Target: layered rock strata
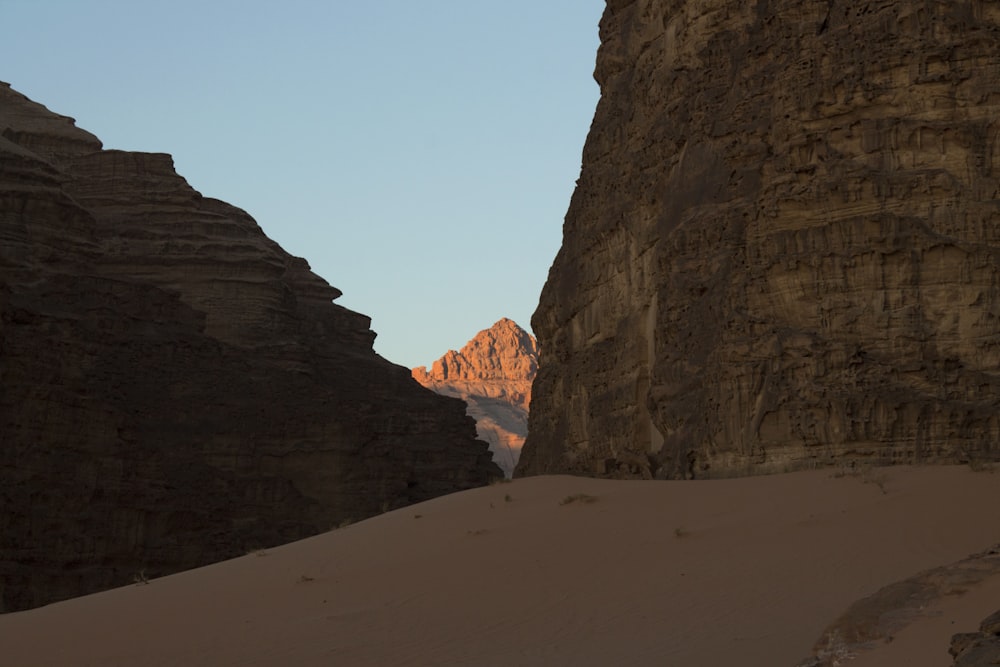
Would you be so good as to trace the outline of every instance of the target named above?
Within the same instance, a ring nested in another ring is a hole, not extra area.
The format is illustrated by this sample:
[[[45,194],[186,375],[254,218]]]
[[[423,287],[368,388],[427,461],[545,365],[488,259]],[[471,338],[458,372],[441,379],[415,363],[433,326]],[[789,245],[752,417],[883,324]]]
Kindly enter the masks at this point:
[[[2,84],[0,88],[0,544],[0,611],[18,610],[196,566],[300,538],[395,507],[483,484],[501,475],[460,401],[436,395],[413,382],[407,369],[387,362],[373,352],[369,318],[331,303],[340,293],[268,238],[246,212],[195,192],[174,170],[169,155],[103,150],[100,140]]]
[[[1000,13],[996,4],[972,0],[793,1],[738,3],[725,0],[609,0],[600,26],[601,44],[594,73],[602,92],[583,156],[582,172],[564,223],[564,238],[532,321],[542,349],[528,436],[519,467],[520,474],[560,472],[632,477],[715,477],[805,468],[847,459],[872,463],[945,462],[997,457],[1000,434]]]
[[[459,351],[451,350],[432,364],[430,371],[423,366],[412,369],[413,377],[422,385],[440,394],[458,398],[466,402],[468,414],[476,420],[478,436],[488,442],[495,462],[503,469],[506,476],[511,477],[516,466],[527,432],[532,383],[537,371],[537,340],[510,319],[502,318],[490,328],[480,332]]]

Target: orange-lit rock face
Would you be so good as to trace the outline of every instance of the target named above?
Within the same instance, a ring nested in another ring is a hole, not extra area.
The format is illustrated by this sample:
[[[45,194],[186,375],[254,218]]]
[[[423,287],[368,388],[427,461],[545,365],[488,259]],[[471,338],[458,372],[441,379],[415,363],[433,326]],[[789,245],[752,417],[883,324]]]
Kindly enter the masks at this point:
[[[601,23],[601,45],[594,73],[603,91],[584,151],[581,177],[566,218],[562,243],[532,321],[542,352],[521,473],[568,472],[617,476],[704,477],[778,471],[856,459],[874,463],[955,461],[996,454],[1000,435],[1000,167],[1000,12],[992,3],[912,0],[853,3],[822,0],[739,3],[722,0],[610,0]]]
[[[467,413],[476,420],[479,437],[489,443],[495,461],[510,477],[516,464],[526,435],[532,383],[537,369],[537,341],[510,319],[503,318],[489,329],[480,332],[458,352],[452,350],[433,363],[430,372],[424,366],[413,369],[413,377],[423,385],[441,394],[463,399],[468,407]]]
[[[369,318],[332,303],[339,292],[268,238],[248,214],[226,203],[200,196],[175,170],[169,155],[103,150],[97,138],[0,83],[0,611],[12,611],[131,582],[142,571],[151,578],[311,535],[401,505],[484,484],[500,475],[461,404],[416,386],[405,368],[388,363],[373,352]]]

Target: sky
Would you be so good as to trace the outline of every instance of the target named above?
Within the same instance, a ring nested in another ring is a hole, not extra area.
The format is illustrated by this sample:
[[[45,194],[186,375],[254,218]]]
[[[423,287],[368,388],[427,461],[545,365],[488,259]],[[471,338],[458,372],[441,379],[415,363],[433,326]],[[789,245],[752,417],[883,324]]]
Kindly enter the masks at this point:
[[[428,365],[505,316],[528,329],[544,280],[561,242],[562,222],[579,173],[582,150],[600,92],[593,78],[603,0],[198,0],[0,0],[0,23],[8,27],[0,44],[0,80],[100,137],[106,148],[171,153],[178,171],[198,191],[245,209],[284,250],[307,259],[314,271],[344,293],[337,303],[372,317],[376,352],[402,366]]]

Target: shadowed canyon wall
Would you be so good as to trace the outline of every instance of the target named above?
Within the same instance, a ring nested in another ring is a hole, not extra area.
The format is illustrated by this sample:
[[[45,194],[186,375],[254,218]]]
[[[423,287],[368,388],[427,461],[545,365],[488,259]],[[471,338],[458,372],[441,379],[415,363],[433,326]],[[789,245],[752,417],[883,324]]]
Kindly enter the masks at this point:
[[[209,563],[310,535],[393,508],[486,483],[500,476],[461,401],[436,395],[415,383],[407,369],[390,363],[373,353],[369,318],[331,303],[340,293],[269,239],[245,211],[198,194],[175,172],[169,155],[103,150],[97,138],[0,83],[0,611],[12,611]]]
[[[564,223],[564,238],[532,321],[541,350],[529,431],[517,474],[561,472],[630,477],[709,477],[780,471],[839,462],[956,462],[997,456],[1000,414],[1000,5],[976,0],[794,0],[609,0],[600,26],[601,42],[595,73],[602,93],[583,155],[583,170]]]

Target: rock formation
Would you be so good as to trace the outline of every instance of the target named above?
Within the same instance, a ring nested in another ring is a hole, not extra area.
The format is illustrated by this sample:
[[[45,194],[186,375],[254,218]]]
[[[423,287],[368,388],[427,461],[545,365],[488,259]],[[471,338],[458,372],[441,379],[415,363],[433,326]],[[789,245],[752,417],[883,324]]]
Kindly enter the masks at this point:
[[[958,561],[929,569],[892,583],[855,602],[825,629],[813,648],[811,655],[798,663],[796,667],[836,667],[847,663],[851,656],[859,656],[879,646],[892,642],[899,633],[915,622],[941,614],[935,603],[984,584],[1000,574],[1000,544],[987,550],[971,555]],[[1000,610],[982,622],[979,633],[960,633],[952,637],[950,652],[953,657],[961,656],[955,667],[970,667],[992,664],[985,660],[1000,658]],[[942,647],[942,657],[946,649]]]
[[[0,611],[15,610],[200,565],[302,537],[392,508],[487,483],[500,475],[459,401],[435,395],[414,383],[407,370],[374,354],[369,318],[331,303],[340,293],[265,236],[250,215],[223,202],[203,197],[175,172],[169,155],[103,150],[97,138],[4,85],[0,86],[0,547]]]
[[[955,659],[954,667],[987,667],[1000,664],[1000,611],[997,611],[982,621],[978,633],[960,633],[953,636],[949,652]]]
[[[632,477],[713,477],[804,468],[849,459],[872,463],[945,462],[997,457],[1000,429],[1000,7],[980,0],[806,0],[739,3],[726,0],[607,0],[595,73],[602,93],[584,151],[582,173],[565,219],[563,240],[532,321],[542,353],[520,474],[561,472]]]
[[[514,472],[527,431],[531,388],[537,369],[538,348],[536,340],[510,319],[502,318],[489,329],[481,331],[458,352],[452,350],[433,363],[430,372],[423,366],[412,369],[413,377],[422,385],[440,394],[460,398],[466,402],[468,414],[476,420],[479,437],[488,442],[495,461],[509,478]]]

